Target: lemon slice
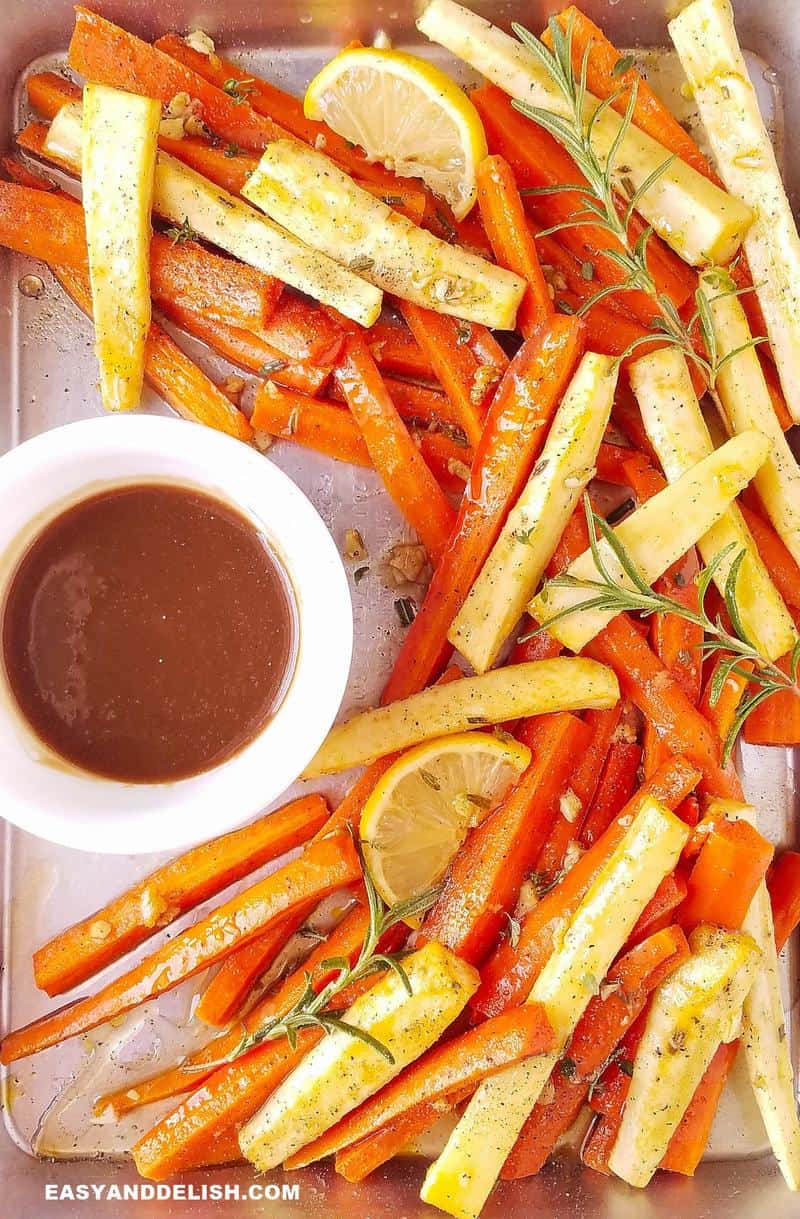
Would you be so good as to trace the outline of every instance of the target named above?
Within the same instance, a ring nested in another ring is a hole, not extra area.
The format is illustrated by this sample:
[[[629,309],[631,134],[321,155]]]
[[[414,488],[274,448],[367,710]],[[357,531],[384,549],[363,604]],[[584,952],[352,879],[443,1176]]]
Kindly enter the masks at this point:
[[[403,52],[368,47],[346,49],[329,62],[307,87],[303,106],[308,119],[325,121],[338,135],[362,147],[370,159],[380,161],[399,175],[419,178],[449,203],[457,220],[465,216],[476,200],[475,167],[487,154],[486,139],[478,112],[460,88],[447,75],[424,60]]]
[[[365,860],[380,895],[389,906],[422,893],[440,880],[471,827],[478,824],[502,799],[530,762],[530,749],[512,739],[502,740],[486,732],[468,732],[427,742],[406,752],[382,777],[363,809],[360,831]]]

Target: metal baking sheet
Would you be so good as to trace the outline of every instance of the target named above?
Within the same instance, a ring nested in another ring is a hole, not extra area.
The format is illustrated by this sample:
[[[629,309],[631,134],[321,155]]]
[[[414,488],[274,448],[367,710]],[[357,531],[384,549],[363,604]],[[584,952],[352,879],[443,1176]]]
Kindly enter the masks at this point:
[[[44,1203],[45,1184],[120,1184],[135,1178],[123,1154],[159,1109],[109,1124],[92,1121],[91,1102],[96,1093],[151,1073],[157,1060],[170,1061],[207,1038],[207,1031],[190,1017],[202,976],[118,1022],[16,1065],[2,1083],[6,1138],[0,1134],[1,1217],[46,1214],[86,1216],[112,1213],[101,1197]],[[687,1218],[770,1212],[778,1219],[799,1213],[766,1150],[765,1135],[745,1082],[732,1086],[715,1130],[710,1158],[692,1182],[664,1175],[644,1194],[580,1170],[570,1148],[537,1179],[500,1186],[484,1213],[514,1219],[535,1209],[559,1219],[587,1214],[618,1219],[662,1219],[680,1207]],[[367,41],[382,27],[399,45],[415,45],[412,4],[398,1],[370,8],[345,0],[279,0],[268,8],[246,0],[206,8],[185,2],[153,7],[122,1],[102,6],[104,13],[146,36],[201,25],[253,70],[297,93],[334,48],[356,35]],[[90,327],[45,272],[46,293],[38,301],[21,296],[17,282],[34,264],[7,254],[0,263],[0,360],[8,395],[0,414],[0,444],[7,448],[50,427],[99,412]],[[29,956],[36,945],[158,865],[160,857],[97,857],[52,846],[8,826],[5,833],[3,1020],[5,1028],[28,1021],[53,1006],[33,985]],[[405,527],[373,476],[279,443],[265,459],[277,461],[309,495],[338,542],[348,526],[360,529],[369,551],[370,575],[353,588],[356,647],[343,715],[374,702],[402,638],[391,591],[380,577],[381,560],[392,543],[406,539]],[[221,1179],[241,1187],[243,1197],[224,1203],[229,1216],[306,1215],[321,1218],[433,1215],[417,1198],[422,1164],[412,1159],[393,1163],[360,1188],[351,1187],[323,1166],[286,1176],[300,1196],[263,1204],[243,1196],[253,1176],[244,1168],[192,1175],[195,1188]],[[69,2],[53,0],[21,9],[0,53],[0,103],[6,134],[25,118],[23,82],[28,72],[61,65],[72,17]],[[782,131],[782,97],[793,115],[798,104],[791,70],[800,52],[795,0],[749,4],[741,0],[736,6],[744,43],[760,56],[752,61],[774,129]],[[794,841],[795,805],[794,758],[785,752],[747,749],[742,760],[746,787],[774,841]],[[665,6],[658,0],[599,0],[584,6],[621,45],[656,46],[663,43]],[[181,1201],[154,1201],[138,1212],[205,1217],[216,1203],[198,1197]],[[680,77],[661,56],[644,59],[653,86],[675,98]],[[536,29],[561,2],[525,4],[522,19]],[[483,4],[485,14],[502,20],[522,13],[518,4]],[[786,998],[798,994],[797,961],[786,960]],[[792,1005],[791,1033],[794,1056],[798,1054],[797,1004]],[[220,363],[195,344],[192,351],[214,372]],[[163,406],[152,396],[144,408],[159,413]],[[169,935],[197,917],[196,911],[164,934]],[[119,965],[105,972],[108,979],[125,968]]]

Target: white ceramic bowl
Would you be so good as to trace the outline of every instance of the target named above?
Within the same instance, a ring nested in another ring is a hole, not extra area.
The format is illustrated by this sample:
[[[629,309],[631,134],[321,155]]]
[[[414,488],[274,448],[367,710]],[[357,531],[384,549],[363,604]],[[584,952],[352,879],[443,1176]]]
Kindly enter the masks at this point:
[[[337,549],[313,506],[283,472],[253,449],[218,432],[178,420],[143,415],[95,418],[58,428],[34,438],[0,458],[0,602],[22,554],[43,525],[71,503],[110,486],[143,481],[175,481],[215,495],[234,506],[262,530],[284,566],[294,590],[299,624],[296,667],[283,701],[273,718],[244,749],[217,767],[192,778],[161,784],[126,784],[82,772],[52,755],[21,719],[0,666],[0,814],[31,833],[70,847],[106,853],[144,853],[187,846],[228,830],[256,815],[292,783],[312,758],[334,720],[346,686],[352,651],[352,611],[347,581]],[[253,606],[253,629],[258,627],[259,606]]]

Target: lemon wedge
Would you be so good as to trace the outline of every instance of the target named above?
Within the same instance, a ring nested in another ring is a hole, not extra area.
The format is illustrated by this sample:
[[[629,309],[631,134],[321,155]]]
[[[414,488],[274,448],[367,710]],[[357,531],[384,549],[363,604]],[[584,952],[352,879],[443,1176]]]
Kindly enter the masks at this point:
[[[486,138],[478,112],[464,93],[445,73],[421,58],[396,50],[365,47],[345,49],[326,65],[307,87],[304,103],[306,118],[325,121],[338,135],[362,147],[370,159],[380,161],[399,175],[419,178],[450,205],[457,220],[466,216],[476,199],[476,166],[487,154]]]
[[[504,739],[485,732],[468,732],[427,742],[406,752],[384,774],[363,809],[360,832],[364,856],[378,892],[389,906],[424,892],[440,880],[470,829],[481,822],[500,802],[530,762],[530,749],[509,737]]]

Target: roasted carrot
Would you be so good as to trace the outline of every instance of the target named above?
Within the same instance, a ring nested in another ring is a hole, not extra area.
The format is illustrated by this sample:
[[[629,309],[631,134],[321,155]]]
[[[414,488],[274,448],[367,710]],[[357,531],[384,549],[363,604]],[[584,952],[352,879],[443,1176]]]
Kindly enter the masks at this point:
[[[391,376],[383,372],[384,382],[401,417],[408,422],[436,428],[444,424],[451,435],[459,435],[460,424],[447,397],[438,389],[431,386],[414,383]],[[344,403],[344,396],[334,380],[326,391],[328,397]],[[465,452],[470,453],[464,440],[461,445]],[[373,357],[380,368],[380,362],[373,352]]]
[[[623,434],[635,451],[634,456],[639,463],[645,462],[655,469],[658,465],[658,460],[644,427],[639,406],[625,381],[618,383],[612,415],[612,421]]]
[[[688,933],[701,923],[709,923],[734,930],[740,927],[754,895],[772,860],[773,847],[749,822],[721,820],[708,833],[688,879],[687,897],[679,912],[679,921]]]
[[[641,787],[604,834],[571,868],[556,887],[546,894],[523,920],[516,944],[505,938],[483,968],[481,985],[469,1004],[473,1012],[482,1017],[492,1016],[523,1001],[552,951],[554,926],[574,912],[597,872],[615,848],[643,800],[649,796],[674,810],[697,783],[700,773],[686,758],[674,757],[667,762],[655,776]]]
[[[551,1077],[551,1088],[546,1100],[540,1100],[531,1112],[501,1173],[504,1179],[517,1179],[536,1174],[543,1166],[559,1139],[573,1123],[605,1062],[643,1009],[652,991],[689,956],[689,947],[682,930],[673,926],[658,932],[631,949],[613,965],[599,993],[589,1003]]]
[[[598,1115],[581,1149],[581,1159],[585,1165],[604,1175],[610,1175],[608,1161],[616,1140],[628,1091],[636,1052],[644,1030],[647,1013],[645,1009],[629,1029],[616,1049],[613,1060],[601,1075],[597,1086],[589,1100],[590,1106]]]
[[[286,387],[311,395],[319,392],[332,374],[332,366],[320,366],[294,360],[284,352],[279,350],[254,333],[214,322],[193,311],[181,308],[168,301],[161,304],[162,312],[183,330],[204,343],[231,363],[247,371],[255,373]]]
[[[678,1126],[672,1136],[660,1167],[665,1170],[693,1176],[707,1145],[711,1125],[739,1047],[739,1040],[720,1044],[702,1078]]]
[[[368,924],[368,914],[364,905],[358,902],[323,941],[316,944],[306,958],[283,979],[237,1023],[183,1060],[179,1065],[137,1083],[130,1089],[123,1089],[100,1097],[95,1106],[95,1113],[100,1115],[110,1108],[116,1116],[151,1103],[196,1090],[240,1044],[243,1033],[252,1033],[272,1018],[289,1010],[304,991],[307,973],[311,975],[314,985],[318,985],[321,965],[334,955],[354,960],[363,942]]]
[[[217,429],[244,441],[252,439],[252,429],[247,419],[229,399],[154,321],[150,328],[145,351],[145,378],[165,402],[182,417]],[[77,306],[90,318],[92,313],[92,300],[88,274],[75,269],[53,266],[53,273]]]
[[[176,34],[171,33],[156,39],[155,47],[188,69],[194,77],[199,77],[221,90],[224,85],[242,95],[249,109],[310,145],[322,148],[326,154],[357,177],[376,181],[385,189],[393,190],[399,184],[397,177],[377,162],[370,162],[360,148],[353,147],[324,123],[307,119],[304,114],[302,101],[216,54],[208,55],[195,50]],[[215,130],[214,124],[209,120],[209,125]]]
[[[748,678],[746,674],[754,669],[751,661],[743,661],[736,667],[743,672],[729,672],[726,676],[715,702],[713,700],[715,681],[720,665],[725,662],[721,659],[713,664],[710,674],[701,694],[699,709],[706,719],[714,726],[721,741],[726,741],[734,723],[743,696],[748,686]]]
[[[617,486],[629,487],[628,477],[625,471],[624,464],[632,455],[631,450],[622,445],[604,441],[600,446],[596,460],[597,478]]]
[[[794,426],[794,420],[790,414],[783,394],[775,365],[766,355],[759,351],[758,356],[774,412],[783,431],[787,431]],[[749,293],[740,298],[744,304],[753,293]],[[764,328],[760,332],[756,330],[752,333],[766,333]]]
[[[800,568],[771,524],[760,515],[742,504],[742,512],[761,556],[775,585],[786,603],[795,609],[800,609]]]
[[[682,873],[676,871],[666,876],[659,885],[653,897],[643,911],[630,935],[627,944],[631,946],[652,935],[675,922],[675,912],[685,899],[687,892],[687,884]]]
[[[515,110],[509,98],[497,86],[485,85],[472,92],[471,97],[481,116],[491,152],[503,156],[511,165],[520,189],[526,190],[575,184],[579,188],[582,184],[581,174],[567,152],[549,134]],[[626,274],[616,260],[621,248],[615,237],[597,225],[587,224],[560,230],[558,239],[571,250],[581,263],[590,263],[600,285],[622,284]],[[696,280],[694,273],[656,239],[648,245],[648,262],[660,289],[680,308],[691,296]],[[526,205],[545,228],[572,220],[576,212],[583,209],[584,198],[579,192],[561,191],[526,197]],[[653,299],[642,291],[625,291],[625,309],[645,326],[654,321],[659,311]],[[636,217],[631,233],[635,240],[642,228]]]
[[[772,907],[776,943],[780,951],[800,921],[800,853],[792,851],[784,851],[778,857],[768,876],[767,881]]]
[[[360,335],[350,334],[346,340],[343,353],[336,367],[336,378],[359,428],[373,465],[381,477],[389,495],[422,541],[435,564],[441,559],[455,524],[455,513],[422,457],[392,401],[366,342]]]
[[[141,1175],[157,1180],[213,1162],[217,1145],[238,1132],[238,1128],[256,1112],[271,1093],[324,1035],[321,1029],[311,1028],[298,1033],[296,1049],[292,1049],[287,1039],[265,1041],[249,1052],[219,1068],[207,1078],[202,1086],[142,1137],[133,1149],[134,1162]],[[373,986],[382,976],[378,973],[364,978],[346,988],[338,997],[346,1007]]]
[[[213,253],[193,241],[176,243],[160,233],[153,233],[150,250],[150,286],[154,301],[173,300],[183,307],[201,311],[207,316],[229,324],[255,330],[263,327],[275,309],[282,287],[277,281],[239,262]],[[83,210],[80,204],[63,193],[0,182],[0,244],[53,264],[88,272],[88,261]]]
[[[487,406],[508,364],[507,358],[487,330],[476,323],[469,323],[404,301],[399,303],[400,310],[420,348],[424,353],[451,404],[460,426],[473,447],[479,443],[484,426]]]
[[[68,66],[88,80],[158,99],[166,105],[179,93],[186,93],[201,103],[203,120],[216,135],[251,151],[261,152],[269,141],[287,136],[286,130],[272,120],[256,112],[243,94],[235,96],[211,84],[196,72],[179,63],[170,56],[89,10],[78,5],[73,33],[68,53]]]
[[[401,321],[381,317],[365,334],[374,358],[384,374],[408,378],[420,381],[435,381],[435,374],[430,361],[406,325]],[[459,422],[461,416],[453,415],[453,422]]]
[[[351,415],[337,406],[265,381],[257,387],[251,419],[254,428],[279,438],[283,438],[352,465],[371,468],[372,462],[360,429]]]
[[[24,162],[17,153],[0,156],[0,165],[9,180],[21,186],[41,191],[52,192],[58,192],[59,188],[56,183],[45,175]]]
[[[591,734],[587,744],[576,758],[567,793],[536,862],[536,872],[544,884],[552,882],[560,873],[569,843],[576,839],[595,796],[614,734],[618,727],[623,708],[621,699],[613,708],[587,711],[582,717]],[[538,638],[551,639],[546,631]]]
[[[800,690],[796,682],[769,696],[750,713],[744,723],[743,732],[744,739],[750,744],[771,746],[790,747],[800,742]],[[777,666],[788,677],[792,676],[792,656],[789,652],[776,662]],[[800,612],[791,606],[790,611],[797,628],[800,623]],[[745,680],[739,676],[738,681]]]
[[[547,423],[552,417],[583,349],[583,329],[578,319],[554,317],[531,339],[527,340],[511,363],[497,391],[471,471],[470,483],[462,500],[452,538],[431,583],[421,609],[409,630],[383,697],[385,702],[408,696],[428,684],[447,655],[446,636],[452,622],[497,537],[508,512],[522,488],[543,446]]]
[[[125,974],[91,996],[8,1034],[0,1047],[0,1058],[6,1064],[87,1031],[166,991],[218,961],[241,944],[246,943],[274,921],[291,916],[298,907],[357,881],[361,873],[359,862],[349,833],[334,833],[307,846],[302,855],[224,904],[191,928],[178,935]]]
[[[54,72],[33,73],[28,77],[25,84],[28,100],[33,109],[47,119],[53,119],[63,105],[73,102],[81,102],[82,90],[78,85],[64,76]]]
[[[422,923],[421,938],[438,940],[471,963],[479,964],[494,947],[515,904],[523,880],[532,867],[557,812],[559,801],[569,782],[570,768],[589,738],[589,731],[577,717],[565,712],[527,720],[518,735],[532,750],[532,761],[518,783],[498,809],[471,833],[451,864],[441,895]]]
[[[436,1100],[423,1100],[413,1107],[403,1111],[366,1137],[337,1152],[335,1159],[336,1172],[352,1183],[360,1182],[385,1163],[399,1154],[440,1119],[453,1110],[455,1102],[448,1098]]]
[[[33,954],[35,984],[52,996],[69,990],[133,949],[186,911],[203,902],[250,873],[311,838],[328,821],[327,803],[317,794],[299,799],[249,825],[190,850],[157,870],[82,921],[53,938]]]
[[[534,1003],[503,1015],[431,1049],[376,1094],[286,1161],[285,1167],[289,1169],[300,1167],[334,1153],[369,1136],[386,1124],[424,1101],[439,1101],[458,1093],[473,1091],[481,1080],[516,1061],[546,1052],[555,1047],[555,1035],[542,1005]]]
[[[620,740],[611,745],[594,799],[580,830],[579,839],[581,845],[587,847],[598,840],[631,797],[635,788],[642,752],[641,747],[634,743]]]
[[[498,264],[519,274],[527,282],[527,290],[518,311],[517,323],[524,336],[530,337],[538,325],[553,313],[553,305],[541,267],[534,240],[528,227],[523,205],[511,167],[502,157],[490,156],[481,161],[477,173],[478,203],[482,221]]]
[[[607,664],[617,673],[622,693],[635,704],[652,724],[672,753],[683,754],[703,770],[701,789],[709,794],[741,800],[741,785],[731,765],[722,766],[720,742],[711,726],[691,703],[680,685],[658,658],[625,615],[618,615],[585,649],[586,654]]]
[[[469,478],[472,450],[441,431],[422,429],[412,429],[412,435],[427,465],[442,488],[457,495],[461,495]],[[395,401],[394,393],[390,390]]]

